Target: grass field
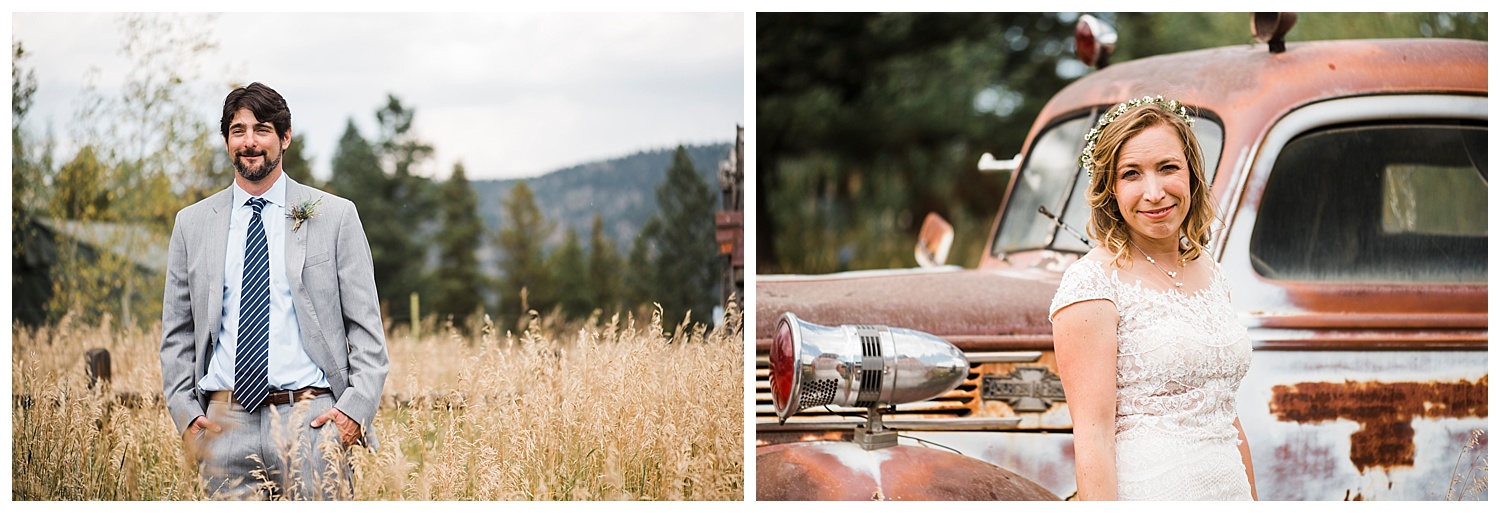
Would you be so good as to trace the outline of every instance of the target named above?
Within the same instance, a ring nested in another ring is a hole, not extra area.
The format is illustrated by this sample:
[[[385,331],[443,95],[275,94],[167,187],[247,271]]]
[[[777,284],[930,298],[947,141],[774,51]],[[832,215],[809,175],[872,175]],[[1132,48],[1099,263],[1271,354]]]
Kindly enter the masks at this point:
[[[418,340],[400,327],[387,337],[391,368],[375,427],[380,438],[380,451],[353,450],[354,499],[376,500],[742,500],[744,493],[743,436],[743,339],[738,331],[663,329],[662,322],[616,318],[559,324],[541,321],[523,334],[480,328],[470,337],[428,322]],[[109,326],[75,326],[66,322],[34,331],[13,327],[12,358],[13,427],[12,500],[152,500],[204,498],[195,472],[185,465],[181,442],[160,398],[159,329],[125,329]],[[112,356],[113,380],[89,389],[83,355],[91,348],[106,348]]]

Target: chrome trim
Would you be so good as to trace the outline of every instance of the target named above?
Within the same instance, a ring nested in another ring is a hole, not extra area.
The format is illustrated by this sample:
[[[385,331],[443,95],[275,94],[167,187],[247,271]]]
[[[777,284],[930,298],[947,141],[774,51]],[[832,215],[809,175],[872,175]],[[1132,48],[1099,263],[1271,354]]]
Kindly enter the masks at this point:
[[[971,364],[981,363],[1034,363],[1040,360],[1042,353],[1041,351],[1005,351],[1003,352],[966,352],[965,356]]]
[[[887,428],[908,431],[987,431],[1016,429],[1021,422],[1021,418],[996,418],[992,419],[936,419],[882,420],[882,424]],[[762,432],[810,431],[823,430],[852,430],[865,424],[863,419],[831,421],[823,420],[801,422],[789,419],[784,425],[773,422],[757,422],[756,431]]]

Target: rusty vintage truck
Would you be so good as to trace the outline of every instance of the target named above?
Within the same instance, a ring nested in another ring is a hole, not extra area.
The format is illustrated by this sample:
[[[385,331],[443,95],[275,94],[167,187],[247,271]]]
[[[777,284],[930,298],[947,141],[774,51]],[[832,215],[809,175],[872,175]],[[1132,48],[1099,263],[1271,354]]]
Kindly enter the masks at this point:
[[[1233,305],[1254,340],[1252,366],[1238,393],[1238,408],[1250,445],[1261,500],[1487,499],[1487,467],[1488,331],[1487,278],[1487,42],[1451,40],[1357,40],[1285,43],[1265,35],[1263,42],[1152,57],[1100,68],[1056,93],[1036,119],[1018,156],[1002,166],[1013,172],[978,269],[941,265],[951,233],[938,218],[925,225],[917,257],[926,267],[819,275],[760,275],[756,284],[756,451],[763,456],[797,443],[849,439],[854,408],[809,408],[779,425],[772,403],[767,358],[776,324],[786,311],[821,325],[883,325],[929,332],[960,347],[969,361],[969,375],[957,388],[934,399],[898,407],[884,416],[888,423],[912,420],[904,445],[935,444],[1015,472],[1064,498],[1076,492],[1070,418],[1053,356],[1048,307],[1063,271],[1090,247],[1078,235],[1086,224],[1083,177],[1077,159],[1085,133],[1105,110],[1134,97],[1166,95],[1192,107],[1219,218],[1210,253],[1231,278]],[[1097,62],[1113,30],[1079,23],[1080,56]],[[798,480],[837,482],[846,468],[799,469]],[[775,477],[758,475],[759,497],[774,497]],[[1271,28],[1288,17],[1259,20]]]

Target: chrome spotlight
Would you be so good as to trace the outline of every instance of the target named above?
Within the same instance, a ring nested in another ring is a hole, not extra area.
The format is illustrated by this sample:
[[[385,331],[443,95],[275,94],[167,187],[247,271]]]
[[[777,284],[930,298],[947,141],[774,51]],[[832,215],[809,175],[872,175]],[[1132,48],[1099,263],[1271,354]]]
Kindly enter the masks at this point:
[[[868,408],[870,414],[865,427],[856,430],[856,440],[868,449],[895,445],[895,433],[880,426],[880,406],[928,400],[957,387],[968,376],[969,364],[962,351],[947,341],[926,333],[908,329],[861,325],[823,326],[803,321],[787,311],[778,322],[770,353],[770,386],[778,418],[783,424],[792,415],[805,408],[827,405]]]

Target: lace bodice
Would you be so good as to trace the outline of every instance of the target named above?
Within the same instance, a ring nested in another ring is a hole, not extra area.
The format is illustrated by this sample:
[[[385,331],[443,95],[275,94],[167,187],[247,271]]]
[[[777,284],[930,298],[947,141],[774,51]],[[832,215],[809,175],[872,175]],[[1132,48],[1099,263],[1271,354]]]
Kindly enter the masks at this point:
[[[1228,281],[1216,263],[1208,261],[1213,274],[1208,287],[1192,293],[1156,290],[1095,260],[1082,259],[1066,271],[1051,306],[1049,318],[1061,308],[1084,300],[1103,299],[1113,302],[1119,314],[1116,380],[1116,456],[1121,498],[1249,498],[1248,482],[1238,448],[1238,433],[1233,424],[1237,416],[1235,393],[1249,368],[1251,351],[1247,330],[1239,322],[1230,304]],[[1199,481],[1225,481],[1214,485]]]

